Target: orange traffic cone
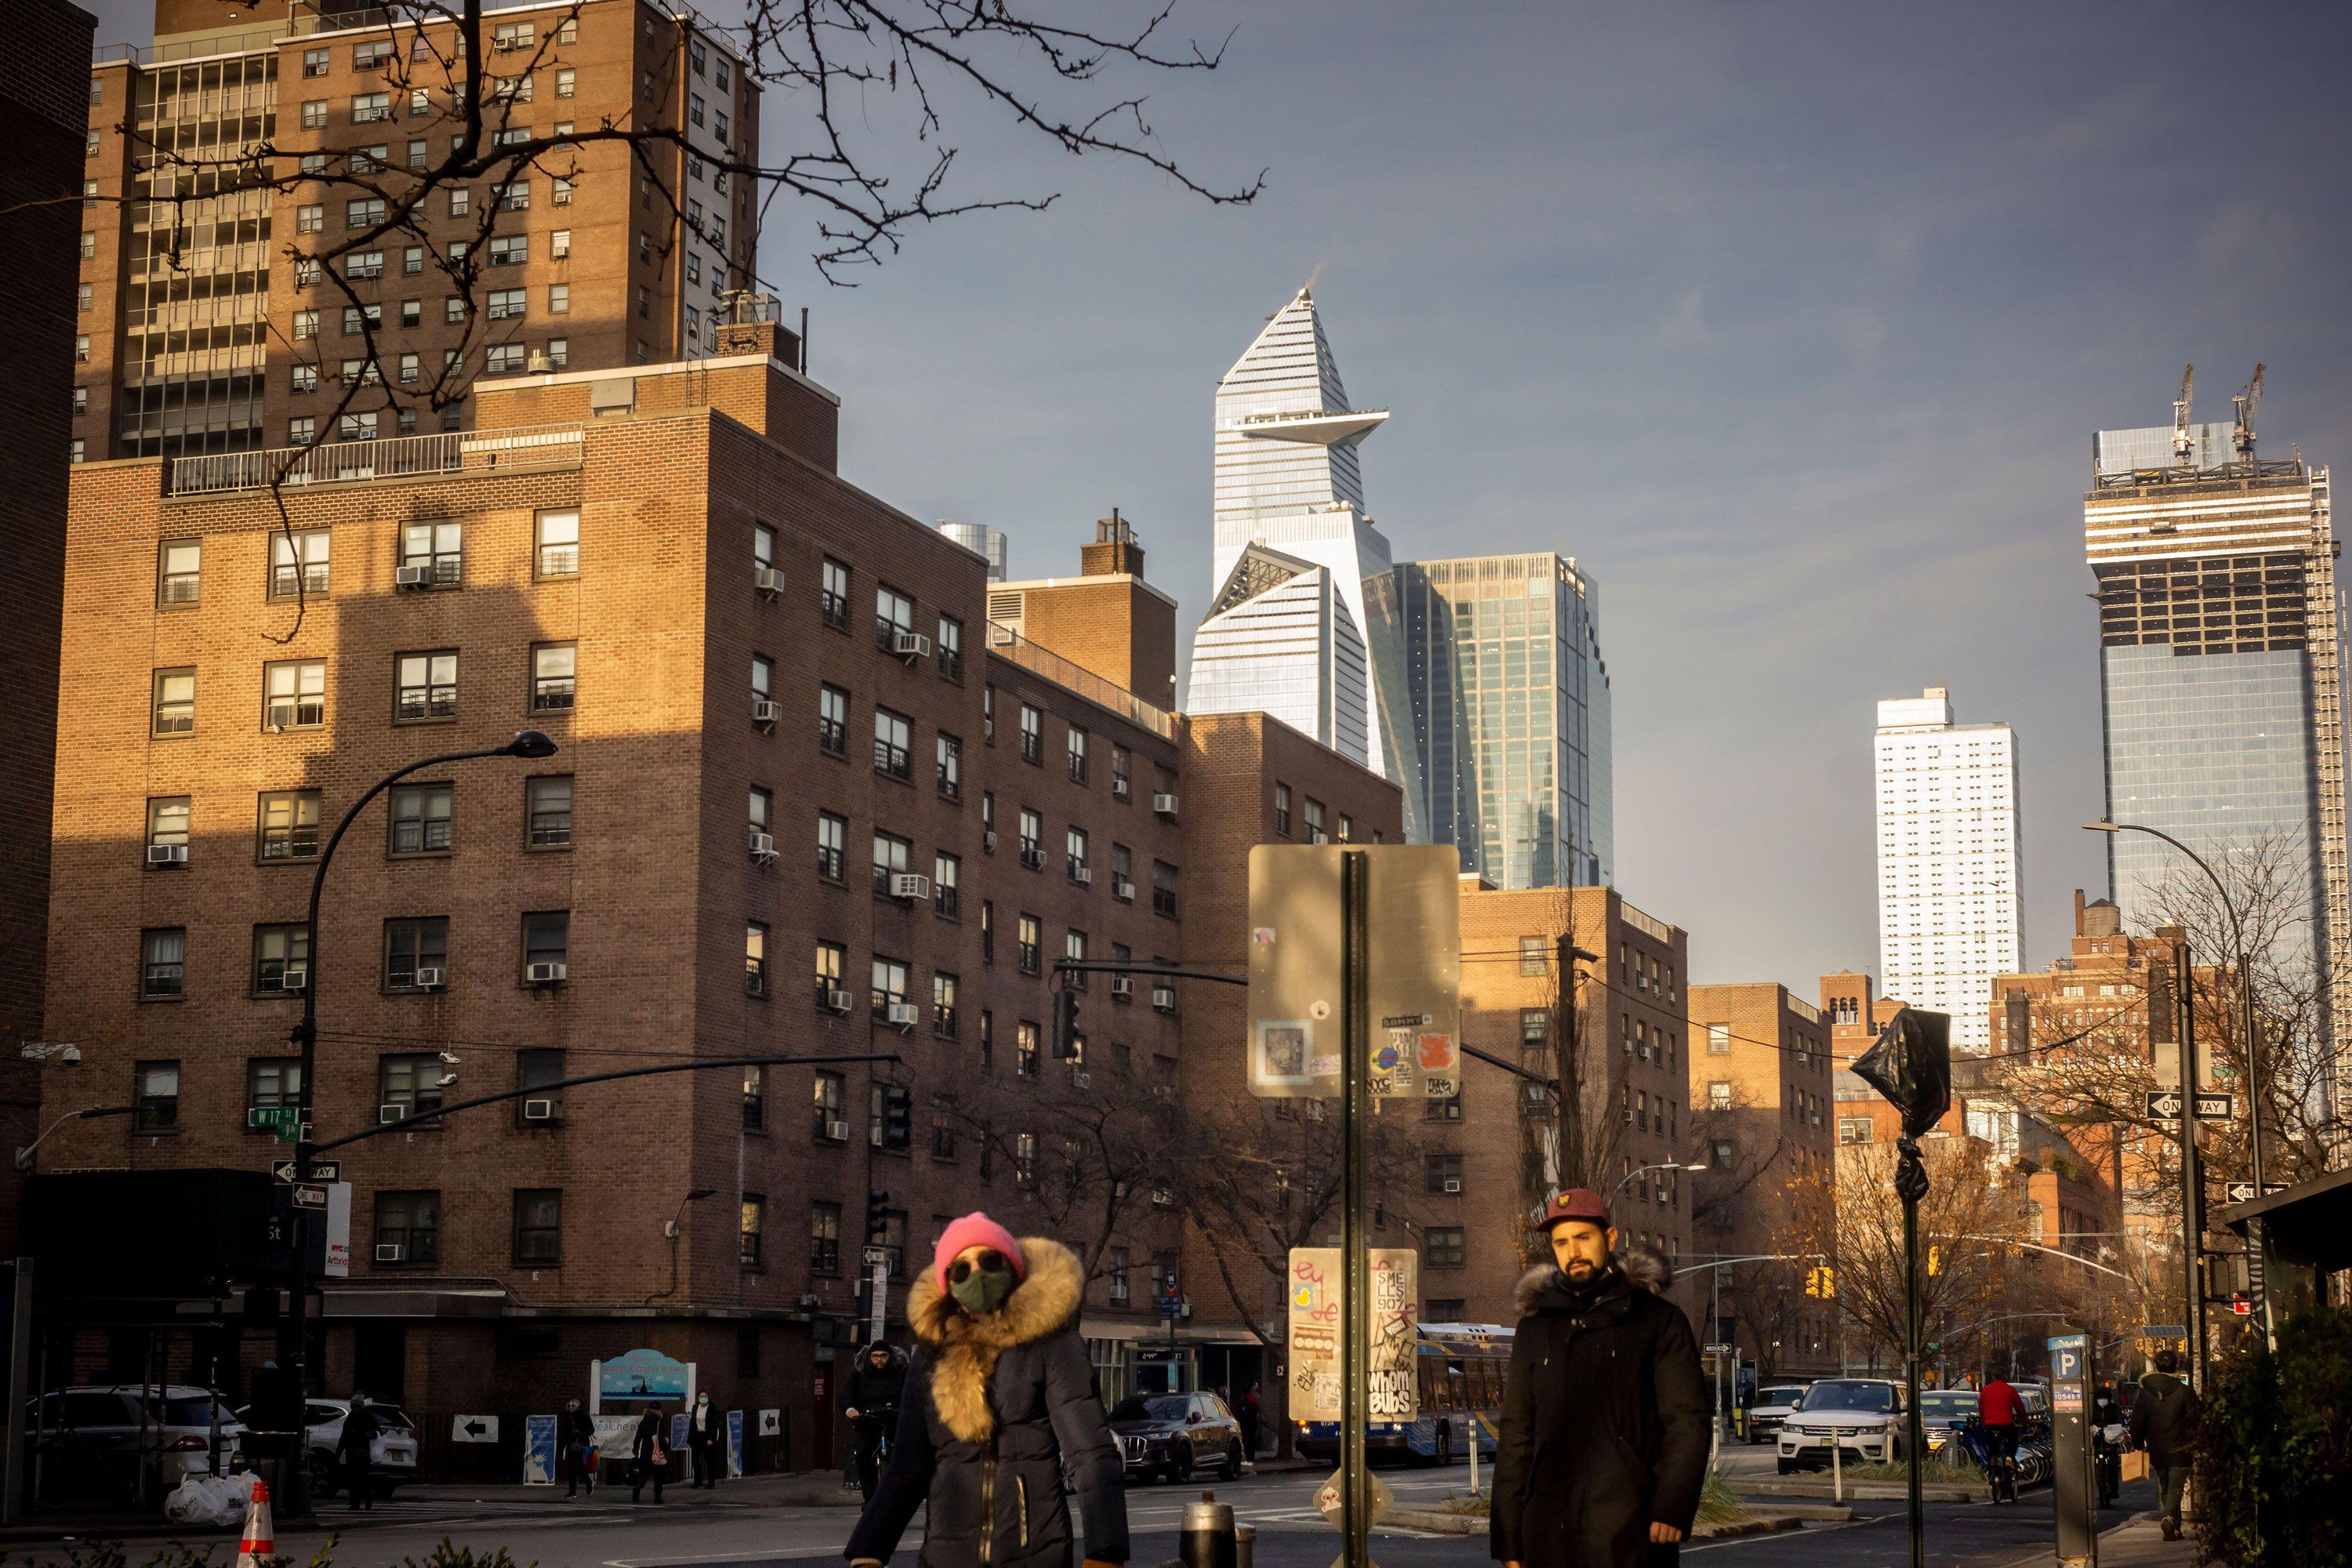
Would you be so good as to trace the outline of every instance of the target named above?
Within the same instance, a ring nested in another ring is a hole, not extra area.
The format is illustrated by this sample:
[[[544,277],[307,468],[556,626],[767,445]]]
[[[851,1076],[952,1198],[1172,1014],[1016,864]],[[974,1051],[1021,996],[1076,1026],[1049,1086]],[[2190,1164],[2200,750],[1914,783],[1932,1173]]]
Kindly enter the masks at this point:
[[[236,1568],[264,1568],[275,1555],[273,1521],[269,1496],[266,1483],[257,1475],[252,1488]]]

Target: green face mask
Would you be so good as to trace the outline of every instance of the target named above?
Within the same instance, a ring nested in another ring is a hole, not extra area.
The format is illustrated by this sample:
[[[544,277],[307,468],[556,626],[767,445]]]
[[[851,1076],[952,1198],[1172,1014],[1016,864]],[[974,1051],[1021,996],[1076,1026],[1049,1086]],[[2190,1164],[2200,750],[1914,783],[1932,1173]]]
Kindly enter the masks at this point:
[[[975,1316],[990,1314],[999,1310],[1015,1286],[1015,1278],[1009,1268],[988,1270],[972,1268],[960,1279],[951,1279],[948,1289],[961,1307],[969,1314]]]

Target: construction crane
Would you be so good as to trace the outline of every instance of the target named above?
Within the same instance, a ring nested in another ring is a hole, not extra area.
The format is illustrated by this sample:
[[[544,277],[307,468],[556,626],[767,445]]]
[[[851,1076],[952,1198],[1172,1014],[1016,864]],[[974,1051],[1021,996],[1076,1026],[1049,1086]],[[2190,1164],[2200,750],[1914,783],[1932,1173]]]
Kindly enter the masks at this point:
[[[2252,424],[2255,409],[2262,394],[2264,366],[2259,362],[2250,382],[2233,399],[2236,411],[2234,446],[2240,458],[2250,463],[2254,460],[2256,436]]]
[[[2173,449],[2176,462],[2185,465],[2189,462],[2192,451],[2192,441],[2189,432],[2189,415],[2193,372],[2193,363],[2184,366],[2184,374],[2179,395],[2174,401],[2175,417]]]

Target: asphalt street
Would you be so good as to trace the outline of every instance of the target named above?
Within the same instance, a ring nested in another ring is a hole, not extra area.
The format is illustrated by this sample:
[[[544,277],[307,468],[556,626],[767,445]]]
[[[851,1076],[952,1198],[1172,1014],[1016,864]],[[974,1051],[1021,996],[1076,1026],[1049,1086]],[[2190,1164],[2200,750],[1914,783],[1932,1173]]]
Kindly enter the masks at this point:
[[[557,1493],[515,1488],[439,1489],[403,1495],[363,1515],[329,1502],[313,1523],[279,1531],[277,1551],[305,1564],[323,1551],[335,1568],[395,1568],[426,1555],[444,1536],[478,1552],[504,1546],[517,1563],[549,1568],[801,1568],[837,1559],[856,1516],[854,1507],[779,1503],[771,1484],[753,1480],[700,1493],[673,1486],[664,1505],[630,1505],[625,1489],[607,1486],[590,1500],[566,1501]],[[1775,1535],[1691,1543],[1685,1552],[1709,1567],[1859,1568],[1900,1561],[1906,1546],[1902,1502],[1856,1502],[1853,1520]],[[2019,1505],[1929,1504],[1927,1515],[1927,1562],[1941,1568],[1997,1568],[2048,1556],[2053,1542],[2050,1494],[2040,1488]],[[1210,1488],[1258,1531],[1258,1568],[1328,1568],[1338,1546],[1336,1534],[1308,1505],[1323,1471],[1254,1476]],[[1128,1491],[1135,1565],[1149,1568],[1176,1557],[1182,1508],[1202,1488],[1141,1484]],[[1485,1537],[1377,1531],[1373,1553],[1380,1568],[1470,1568],[1486,1560]],[[1402,1508],[1432,1508],[1467,1487],[1466,1465],[1445,1468],[1381,1470]],[[11,1554],[35,1566],[63,1563],[69,1542],[19,1545]],[[2102,1518],[2115,1525],[2153,1506],[2152,1488],[2141,1482],[2126,1489],[2125,1507]],[[161,1546],[131,1542],[127,1560],[143,1564]],[[920,1536],[911,1531],[897,1563],[910,1565]]]

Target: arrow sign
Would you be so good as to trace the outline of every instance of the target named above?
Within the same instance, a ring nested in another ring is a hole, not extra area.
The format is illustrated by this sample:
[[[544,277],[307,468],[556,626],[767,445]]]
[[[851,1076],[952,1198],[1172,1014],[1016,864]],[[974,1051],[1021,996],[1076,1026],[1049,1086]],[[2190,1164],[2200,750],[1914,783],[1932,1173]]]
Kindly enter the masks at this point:
[[[340,1180],[340,1166],[337,1161],[314,1159],[311,1163],[313,1182],[332,1183]],[[295,1184],[297,1178],[297,1163],[293,1160],[277,1162],[271,1167],[273,1178],[281,1184]]]
[[[2182,1109],[2182,1098],[2178,1090],[2159,1089],[2148,1091],[2146,1100],[2146,1113],[2151,1119],[2169,1121],[2179,1120]]]
[[[453,1417],[452,1440],[458,1443],[494,1444],[499,1440],[499,1418],[494,1415],[459,1415]]]
[[[324,1184],[297,1183],[292,1187],[292,1205],[299,1209],[325,1210],[328,1203],[328,1189]]]
[[[2200,1119],[2227,1120],[2233,1115],[2233,1096],[2227,1093],[2199,1092],[2195,1098],[2195,1114]]]

